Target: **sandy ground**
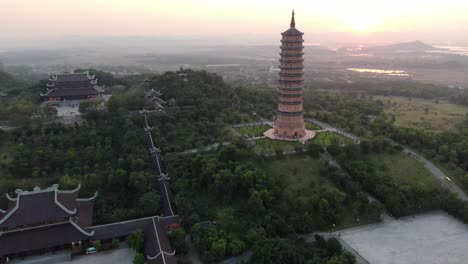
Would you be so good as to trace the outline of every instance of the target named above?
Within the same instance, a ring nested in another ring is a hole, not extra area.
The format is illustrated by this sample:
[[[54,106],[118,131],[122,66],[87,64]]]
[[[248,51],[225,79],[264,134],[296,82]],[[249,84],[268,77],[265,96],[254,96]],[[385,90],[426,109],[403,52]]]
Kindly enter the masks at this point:
[[[372,264],[454,264],[467,263],[468,255],[468,226],[443,212],[438,212],[395,220],[396,219],[387,220],[383,223],[372,226],[347,230],[342,232],[341,237],[363,257]]]

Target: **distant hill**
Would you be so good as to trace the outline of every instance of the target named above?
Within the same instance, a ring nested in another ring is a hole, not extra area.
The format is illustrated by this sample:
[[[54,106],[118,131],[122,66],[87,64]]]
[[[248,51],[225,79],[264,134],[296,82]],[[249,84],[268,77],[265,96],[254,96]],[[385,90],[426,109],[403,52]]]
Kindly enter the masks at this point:
[[[407,42],[381,46],[370,47],[366,49],[366,51],[371,52],[385,53],[404,52],[421,52],[428,51],[441,50],[428,44],[424,43],[420,41],[415,41],[413,42]]]
[[[12,90],[20,90],[24,89],[27,85],[25,82],[18,80],[11,75],[5,72],[1,71],[0,72],[0,92],[8,92]]]

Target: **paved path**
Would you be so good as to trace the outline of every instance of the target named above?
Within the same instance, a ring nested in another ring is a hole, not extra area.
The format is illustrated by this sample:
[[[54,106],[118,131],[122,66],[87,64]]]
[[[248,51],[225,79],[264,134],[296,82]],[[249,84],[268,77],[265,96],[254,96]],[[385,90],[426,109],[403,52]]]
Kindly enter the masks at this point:
[[[188,249],[187,256],[189,260],[190,258],[191,264],[203,264],[197,251],[191,240],[191,237],[189,236],[188,235],[185,239],[185,243]]]
[[[456,193],[460,199],[464,201],[468,201],[468,197],[455,183],[454,181],[450,182],[446,179],[447,175],[444,173],[431,162],[415,152],[406,147],[403,146],[403,152],[408,153],[409,153],[414,156],[417,160],[424,164],[425,167],[430,171],[434,178],[435,178],[440,181],[443,187],[444,187],[450,191]]]
[[[239,264],[248,263],[250,260],[253,254],[253,252],[249,250],[238,256],[232,257],[231,257],[220,262],[218,263],[221,264]]]

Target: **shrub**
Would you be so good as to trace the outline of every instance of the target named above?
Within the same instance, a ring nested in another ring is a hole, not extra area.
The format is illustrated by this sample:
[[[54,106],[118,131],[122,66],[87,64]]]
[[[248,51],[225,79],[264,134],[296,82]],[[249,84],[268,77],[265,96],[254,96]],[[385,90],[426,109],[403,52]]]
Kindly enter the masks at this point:
[[[111,243],[111,247],[114,248],[118,248],[119,246],[119,240],[117,239],[113,239]]]

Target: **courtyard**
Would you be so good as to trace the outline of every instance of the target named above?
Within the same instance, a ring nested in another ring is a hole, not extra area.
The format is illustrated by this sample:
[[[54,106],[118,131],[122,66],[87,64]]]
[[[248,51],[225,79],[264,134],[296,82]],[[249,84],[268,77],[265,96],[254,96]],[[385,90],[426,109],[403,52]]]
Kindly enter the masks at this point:
[[[345,230],[341,232],[341,238],[371,264],[418,264],[422,263],[427,264],[454,264],[465,263],[468,258],[468,226],[443,212],[435,212],[426,214],[396,219],[391,219],[387,218],[383,223]]]
[[[113,250],[105,251],[89,255],[85,255],[73,258],[73,261],[61,262],[57,264],[91,264],[95,263],[104,264],[121,264],[132,263],[135,254],[134,250],[127,247],[120,248]]]

